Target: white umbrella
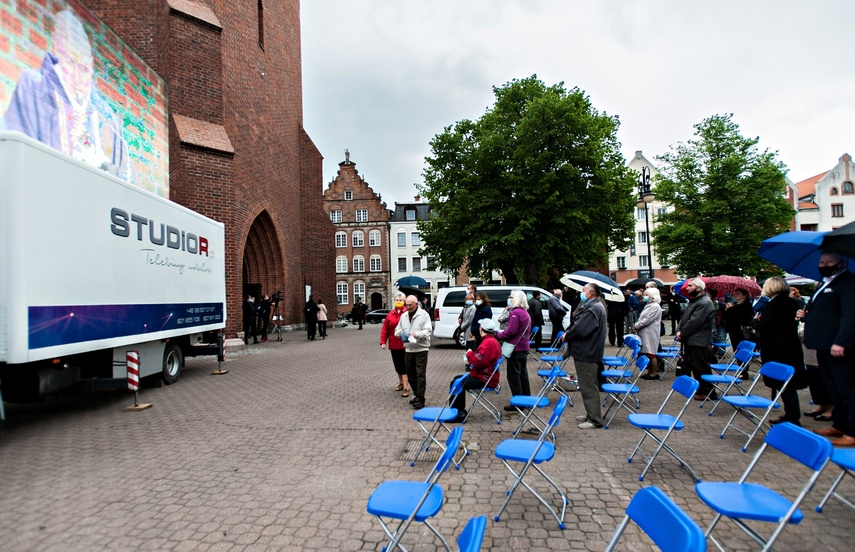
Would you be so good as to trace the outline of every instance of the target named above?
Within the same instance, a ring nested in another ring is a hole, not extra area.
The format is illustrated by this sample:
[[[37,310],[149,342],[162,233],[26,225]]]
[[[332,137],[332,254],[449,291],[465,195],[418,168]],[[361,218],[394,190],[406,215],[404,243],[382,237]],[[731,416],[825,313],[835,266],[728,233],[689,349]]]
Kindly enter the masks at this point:
[[[597,284],[601,291],[603,298],[609,301],[620,302],[625,301],[624,296],[616,282],[608,277],[598,273],[590,271],[576,271],[576,272],[564,275],[560,280],[560,282],[577,291],[581,291],[584,285],[590,283]]]

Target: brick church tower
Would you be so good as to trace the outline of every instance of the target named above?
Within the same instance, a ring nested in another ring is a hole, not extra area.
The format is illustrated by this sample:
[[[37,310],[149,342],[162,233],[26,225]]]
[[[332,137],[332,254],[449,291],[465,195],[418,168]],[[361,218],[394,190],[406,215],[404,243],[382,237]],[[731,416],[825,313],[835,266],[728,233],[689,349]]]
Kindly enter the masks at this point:
[[[299,0],[81,0],[85,5],[107,24],[168,83],[170,199],[224,223],[226,235],[227,338],[241,331],[241,301],[245,292],[257,296],[281,290],[284,298],[279,308],[286,324],[301,323],[306,290],[311,289],[315,296],[332,297],[335,290],[332,226],[322,207],[322,157],[303,127],[300,21]]]

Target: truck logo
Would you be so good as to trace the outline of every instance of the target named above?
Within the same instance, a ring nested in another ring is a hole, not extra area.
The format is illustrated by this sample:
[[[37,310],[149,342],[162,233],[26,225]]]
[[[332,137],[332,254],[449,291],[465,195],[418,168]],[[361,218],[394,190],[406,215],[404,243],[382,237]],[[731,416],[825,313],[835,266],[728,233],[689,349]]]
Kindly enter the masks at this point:
[[[161,246],[194,254],[209,256],[209,243],[207,238],[195,234],[163,223],[157,223],[152,219],[113,207],[111,211],[111,232],[118,237],[131,237],[132,225],[136,225],[136,239],[143,242],[146,235],[149,242],[154,245]],[[144,230],[148,226],[148,233]]]

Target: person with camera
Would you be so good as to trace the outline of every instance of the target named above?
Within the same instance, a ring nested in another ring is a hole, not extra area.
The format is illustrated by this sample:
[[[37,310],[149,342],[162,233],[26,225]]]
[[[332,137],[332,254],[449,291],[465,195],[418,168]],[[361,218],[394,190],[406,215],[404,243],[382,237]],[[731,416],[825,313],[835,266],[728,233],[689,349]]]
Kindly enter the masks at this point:
[[[260,326],[261,342],[268,342],[268,332],[270,317],[271,299],[266,293],[258,305],[258,323]]]

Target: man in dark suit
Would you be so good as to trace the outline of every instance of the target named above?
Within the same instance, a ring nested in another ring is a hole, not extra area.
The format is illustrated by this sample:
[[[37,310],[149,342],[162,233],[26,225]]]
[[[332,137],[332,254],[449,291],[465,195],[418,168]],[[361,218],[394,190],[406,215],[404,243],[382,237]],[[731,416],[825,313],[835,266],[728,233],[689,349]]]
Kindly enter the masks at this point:
[[[819,271],[824,280],[817,288],[806,309],[798,311],[797,317],[804,317],[804,342],[808,348],[816,350],[819,368],[834,403],[832,428],[814,431],[819,434],[830,438],[835,447],[855,447],[855,308],[855,276],[847,270],[847,259],[832,253],[823,253],[819,262]]]

